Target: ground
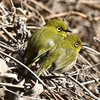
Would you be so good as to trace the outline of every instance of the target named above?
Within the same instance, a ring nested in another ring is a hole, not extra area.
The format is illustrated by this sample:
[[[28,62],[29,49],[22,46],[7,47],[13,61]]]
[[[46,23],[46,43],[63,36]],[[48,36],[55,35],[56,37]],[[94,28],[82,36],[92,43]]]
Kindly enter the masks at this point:
[[[100,1],[98,0],[83,0],[85,1],[79,0],[1,0],[0,5],[0,77],[0,99],[3,100],[45,100],[99,100],[100,98],[100,46]],[[87,51],[82,49],[78,57],[76,65],[75,65],[71,71],[69,71],[67,75],[61,74],[58,78],[57,76],[59,75],[51,74],[48,72],[44,73],[45,78],[34,76],[35,77],[34,81],[31,77],[27,80],[29,81],[24,81],[28,79],[17,77],[20,76],[21,69],[25,69],[25,59],[27,58],[23,57],[28,40],[34,32],[40,28],[48,21],[54,18],[58,18],[62,20],[67,17],[70,13],[71,15],[65,21],[66,25],[68,25],[68,28],[75,34],[79,36],[84,43],[86,43],[91,50]],[[49,73],[53,78],[52,80],[50,77],[45,75],[49,75],[45,73]]]

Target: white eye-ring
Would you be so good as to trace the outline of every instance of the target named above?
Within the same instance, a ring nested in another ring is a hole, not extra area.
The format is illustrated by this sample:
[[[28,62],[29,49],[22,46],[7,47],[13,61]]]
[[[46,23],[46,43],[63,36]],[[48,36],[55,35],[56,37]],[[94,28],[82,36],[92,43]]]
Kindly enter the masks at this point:
[[[57,30],[58,32],[61,31],[61,27],[57,27]]]
[[[78,45],[80,44],[76,42],[74,45],[76,47],[80,46]]]

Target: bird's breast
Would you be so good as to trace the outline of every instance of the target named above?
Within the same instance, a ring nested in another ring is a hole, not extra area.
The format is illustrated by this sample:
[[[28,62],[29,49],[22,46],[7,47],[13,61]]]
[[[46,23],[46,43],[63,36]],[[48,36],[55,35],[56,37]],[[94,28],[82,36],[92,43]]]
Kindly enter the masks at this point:
[[[63,73],[69,71],[71,69],[73,69],[71,68],[75,65],[76,61],[77,60],[73,61],[72,63],[65,67],[58,70],[55,70],[56,73]]]

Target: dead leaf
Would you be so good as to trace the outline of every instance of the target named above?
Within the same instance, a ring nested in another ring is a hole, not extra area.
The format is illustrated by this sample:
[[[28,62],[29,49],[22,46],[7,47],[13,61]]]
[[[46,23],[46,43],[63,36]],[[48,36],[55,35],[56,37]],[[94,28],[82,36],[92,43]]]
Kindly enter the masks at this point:
[[[5,60],[1,59],[0,60],[0,73],[6,73],[9,69],[8,65],[7,65]]]
[[[41,94],[43,91],[43,85],[37,82],[39,81],[37,79],[35,86],[29,90],[28,90],[26,94],[29,95],[34,98],[38,97],[40,93]]]
[[[20,81],[18,79],[18,75],[17,74],[9,73],[2,73],[1,72],[0,77],[6,77],[15,79],[16,81]]]

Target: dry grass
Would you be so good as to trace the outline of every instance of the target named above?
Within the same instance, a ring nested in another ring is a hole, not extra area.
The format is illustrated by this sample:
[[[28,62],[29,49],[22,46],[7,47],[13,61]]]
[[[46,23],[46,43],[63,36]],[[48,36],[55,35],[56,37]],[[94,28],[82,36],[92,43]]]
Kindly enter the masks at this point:
[[[100,49],[100,15],[100,2],[96,3],[91,0],[92,2],[90,3],[86,2],[82,3],[81,0],[78,0],[78,2],[72,2],[75,0],[68,0],[70,1],[64,0],[12,0],[2,0],[0,4],[0,88],[0,99],[3,100],[99,100],[100,98],[100,53],[99,55]],[[49,20],[53,18],[57,18],[64,19],[67,15],[71,13],[73,10],[73,14],[67,19],[66,23],[72,31],[72,32],[76,34],[80,37],[83,42],[87,43],[92,51],[92,52],[81,51],[76,64],[73,68],[68,74],[64,75],[65,74],[57,75],[48,73],[50,72],[45,72],[44,75],[45,78],[42,77],[41,79],[35,75],[32,71],[25,66],[24,61],[25,63],[25,58],[23,58],[23,56],[26,46],[28,39],[31,35],[33,33],[42,26]],[[30,72],[35,78],[32,77],[23,79],[23,78],[19,79],[21,74],[21,70],[25,69],[25,68],[30,71]],[[48,76],[48,74],[50,75],[52,76]]]

